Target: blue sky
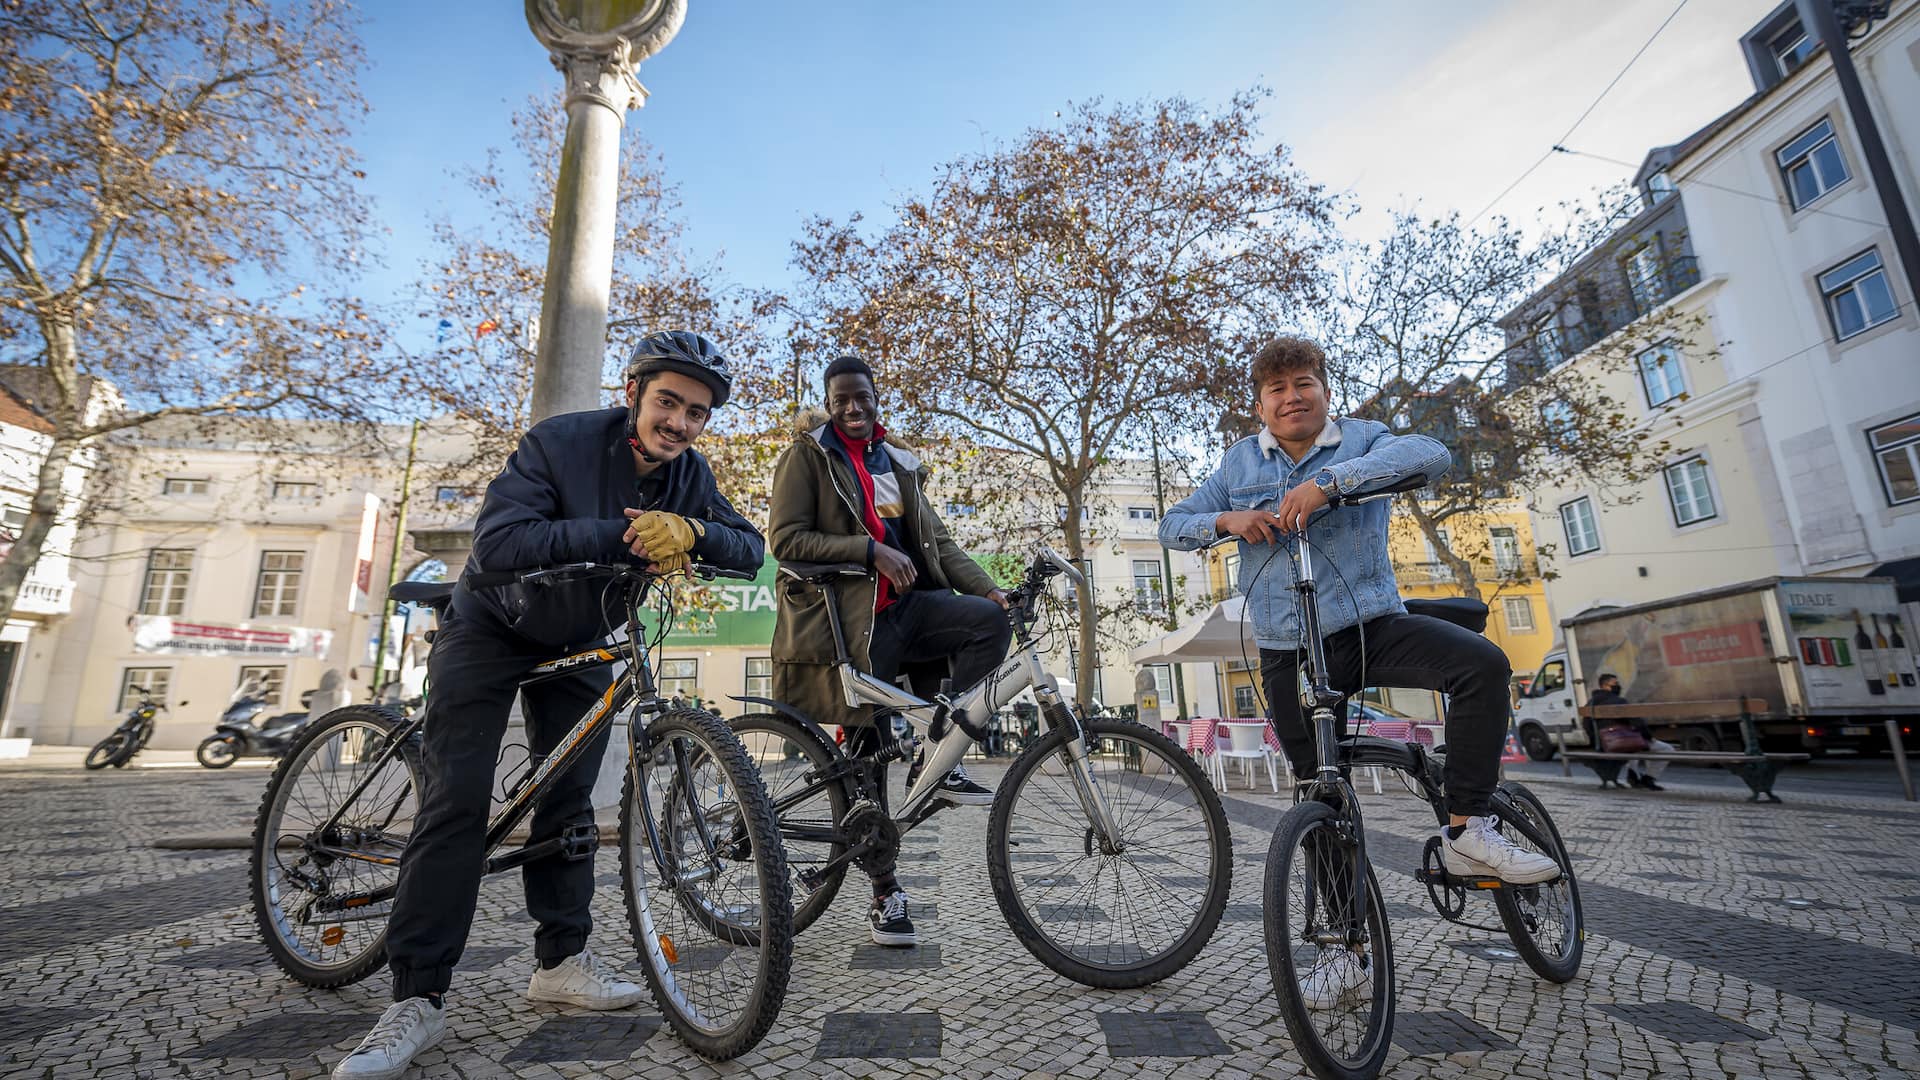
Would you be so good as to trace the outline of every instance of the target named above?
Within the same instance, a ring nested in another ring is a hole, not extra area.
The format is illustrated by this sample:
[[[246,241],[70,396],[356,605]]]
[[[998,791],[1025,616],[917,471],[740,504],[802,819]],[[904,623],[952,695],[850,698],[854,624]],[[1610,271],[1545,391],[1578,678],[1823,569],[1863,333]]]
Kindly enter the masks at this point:
[[[1264,134],[1293,147],[1299,165],[1364,211],[1349,227],[1363,237],[1392,205],[1477,211],[1552,143],[1673,8],[1675,0],[1445,0],[1167,4],[1163,2],[802,3],[694,0],[682,33],[640,72],[653,97],[627,124],[654,145],[682,194],[691,245],[702,255],[724,251],[728,277],[745,285],[787,285],[789,246],[809,214],[881,216],[898,193],[923,190],[937,164],[1048,122],[1065,102],[1089,98],[1134,99],[1179,94],[1214,102],[1255,83],[1271,88]],[[369,66],[361,86],[373,110],[358,140],[381,222],[390,232],[365,287],[371,296],[402,296],[428,257],[431,221],[475,212],[452,172],[508,141],[508,116],[532,94],[558,103],[560,81],[514,0],[385,0],[365,5]],[[1773,6],[1758,0],[1693,0],[1569,143],[1636,163],[1648,148],[1683,137],[1747,92],[1735,39]],[[1589,160],[1557,157],[1498,207],[1512,213],[1581,195],[1629,171]]]

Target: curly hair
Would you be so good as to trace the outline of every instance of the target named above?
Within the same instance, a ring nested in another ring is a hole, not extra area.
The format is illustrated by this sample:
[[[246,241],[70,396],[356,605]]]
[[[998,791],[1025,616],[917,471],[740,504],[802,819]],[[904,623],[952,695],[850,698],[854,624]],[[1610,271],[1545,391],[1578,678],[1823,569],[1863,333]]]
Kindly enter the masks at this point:
[[[1307,338],[1295,336],[1282,336],[1269,341],[1258,350],[1251,363],[1250,372],[1254,398],[1258,399],[1263,387],[1272,380],[1302,370],[1310,371],[1319,379],[1323,387],[1328,387],[1327,358],[1321,346]]]

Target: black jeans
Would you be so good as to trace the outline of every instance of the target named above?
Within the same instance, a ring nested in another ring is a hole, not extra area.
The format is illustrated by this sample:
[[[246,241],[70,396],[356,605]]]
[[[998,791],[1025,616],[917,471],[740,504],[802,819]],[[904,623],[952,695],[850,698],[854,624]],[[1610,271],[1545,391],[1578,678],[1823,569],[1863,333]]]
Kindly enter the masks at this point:
[[[451,613],[438,630],[428,661],[432,687],[423,748],[423,788],[419,818],[403,857],[386,939],[395,1000],[446,991],[469,934],[484,868],[485,836],[497,760],[518,681],[533,667],[555,658],[555,650],[538,647],[504,628],[483,612]],[[559,959],[581,952],[590,933],[594,861],[571,861],[555,856],[522,867],[526,910],[536,922],[535,952],[538,959]],[[531,752],[544,756],[593,705],[611,682],[611,671],[598,669],[535,684],[523,692],[523,711]],[[567,825],[593,821],[591,794],[612,725],[587,744],[580,760],[564,774],[555,777],[532,815],[530,844],[558,836]]]
[[[1447,748],[1445,782],[1448,813],[1473,816],[1486,815],[1498,777],[1499,757],[1508,726],[1510,663],[1502,649],[1481,635],[1435,617],[1394,613],[1332,634],[1324,640],[1331,688],[1350,695],[1361,690],[1361,629],[1365,635],[1365,685],[1438,690],[1450,695],[1445,727]],[[1301,715],[1297,676],[1300,652],[1261,648],[1261,671],[1270,715],[1296,776],[1307,777],[1318,767],[1309,720]],[[1336,711],[1337,734],[1345,735],[1344,708]]]

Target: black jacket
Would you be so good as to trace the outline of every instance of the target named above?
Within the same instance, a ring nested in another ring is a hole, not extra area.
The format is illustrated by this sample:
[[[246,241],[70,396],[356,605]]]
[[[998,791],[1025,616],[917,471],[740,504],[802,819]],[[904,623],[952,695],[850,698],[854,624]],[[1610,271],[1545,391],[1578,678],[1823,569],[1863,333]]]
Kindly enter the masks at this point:
[[[1589,736],[1597,748],[1598,740],[1596,730],[1617,726],[1625,726],[1633,728],[1644,737],[1650,737],[1646,723],[1643,718],[1617,718],[1587,722]],[[1589,706],[1615,706],[1629,704],[1628,700],[1618,692],[1600,689],[1593,692],[1589,701]]]
[[[472,551],[452,602],[463,615],[485,614],[538,645],[557,649],[597,641],[624,621],[620,601],[600,579],[529,588],[518,583],[472,587],[467,575],[520,571],[573,562],[637,563],[621,541],[628,524],[622,510],[640,504],[632,453],[625,441],[625,407],[557,415],[534,425],[488,487],[474,529]],[[763,536],[719,493],[705,457],[690,448],[661,468],[658,496],[643,509],[658,509],[704,521],[705,533],[692,550],[695,561],[751,572],[761,569],[765,547]]]

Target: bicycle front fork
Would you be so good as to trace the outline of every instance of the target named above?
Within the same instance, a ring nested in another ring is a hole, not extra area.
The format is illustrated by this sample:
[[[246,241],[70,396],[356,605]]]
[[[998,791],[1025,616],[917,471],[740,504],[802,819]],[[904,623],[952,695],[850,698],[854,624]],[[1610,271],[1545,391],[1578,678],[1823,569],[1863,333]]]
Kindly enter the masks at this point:
[[[1071,709],[1057,699],[1042,705],[1052,725],[1066,736],[1064,755],[1077,798],[1106,854],[1114,854],[1124,849],[1124,841],[1108,803],[1093,777],[1091,751],[1086,732]]]

